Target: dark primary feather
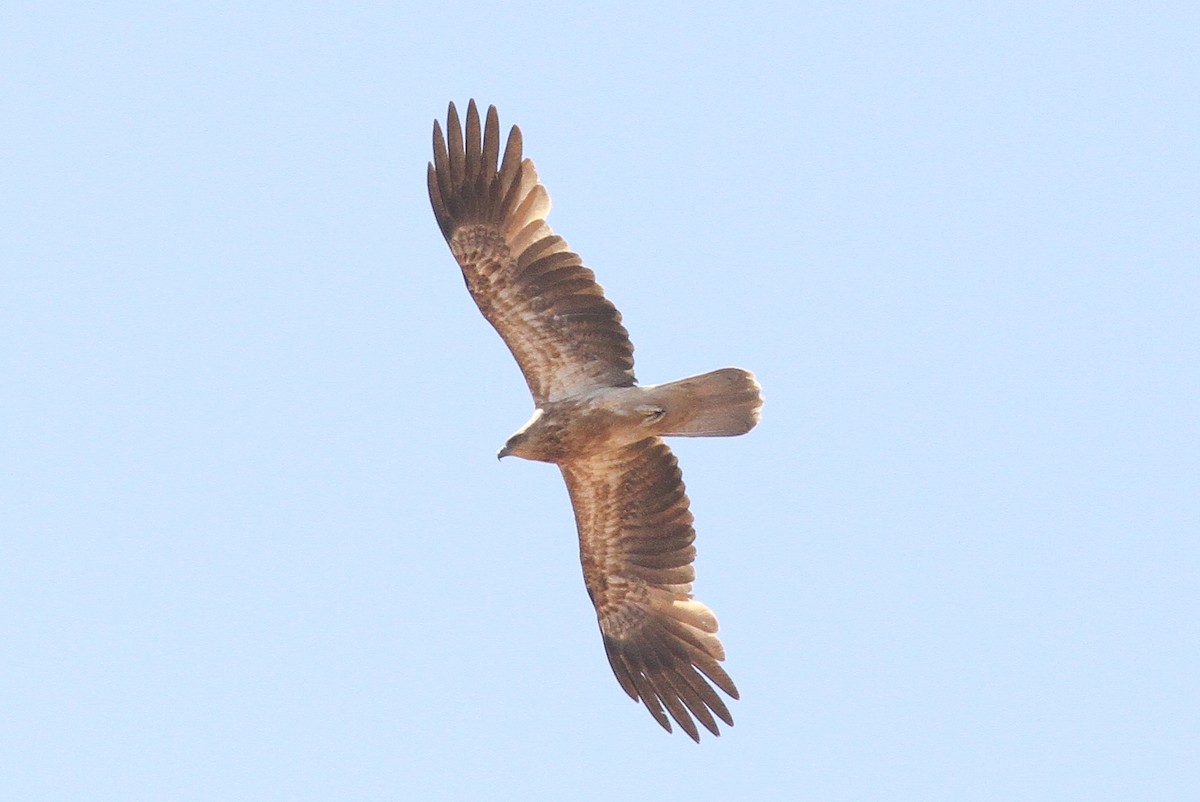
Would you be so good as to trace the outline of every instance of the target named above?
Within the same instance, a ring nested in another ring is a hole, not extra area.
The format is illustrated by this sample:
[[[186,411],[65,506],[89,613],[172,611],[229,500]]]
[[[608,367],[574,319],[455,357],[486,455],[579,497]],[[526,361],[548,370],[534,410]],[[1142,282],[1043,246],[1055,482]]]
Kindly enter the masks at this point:
[[[596,609],[606,651],[616,677],[628,695],[643,702],[656,721],[670,732],[669,714],[695,741],[700,738],[693,718],[715,735],[720,733],[714,716],[732,726],[730,712],[712,686],[737,699],[739,691],[719,663],[725,656],[716,634],[716,619],[705,606],[691,599],[695,534],[688,501],[676,458],[661,439],[651,438],[615,451],[581,457],[561,464],[576,515],[585,582]]]
[[[596,387],[634,385],[632,344],[615,307],[606,299],[593,274],[560,236],[555,236],[544,220],[549,208],[549,196],[538,180],[532,160],[522,160],[522,134],[514,125],[499,163],[499,120],[494,107],[489,107],[483,128],[473,100],[467,110],[465,135],[454,104],[450,103],[445,137],[439,123],[434,124],[433,142],[434,160],[428,167],[429,195],[438,224],[462,269],[466,283],[479,308],[513,352],[537,404],[552,401]]]

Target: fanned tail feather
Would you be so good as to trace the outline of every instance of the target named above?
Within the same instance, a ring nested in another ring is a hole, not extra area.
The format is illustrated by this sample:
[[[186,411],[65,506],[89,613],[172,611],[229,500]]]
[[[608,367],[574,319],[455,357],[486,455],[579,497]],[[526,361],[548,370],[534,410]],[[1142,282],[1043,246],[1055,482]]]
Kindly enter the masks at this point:
[[[761,388],[751,372],[736,368],[726,368],[673,382],[646,388],[650,401],[664,410],[655,432],[661,436],[734,436],[746,433],[758,423],[762,404]]]

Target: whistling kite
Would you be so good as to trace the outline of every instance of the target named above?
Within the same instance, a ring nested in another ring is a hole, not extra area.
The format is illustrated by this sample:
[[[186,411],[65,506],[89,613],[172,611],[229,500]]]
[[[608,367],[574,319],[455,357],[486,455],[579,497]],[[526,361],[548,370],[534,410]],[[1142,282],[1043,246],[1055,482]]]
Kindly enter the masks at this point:
[[[428,187],[434,214],[478,307],[514,353],[537,407],[531,420],[505,443],[498,456],[510,455],[558,464],[574,507],[585,584],[596,611],[608,659],[621,686],[632,699],[641,700],[661,727],[672,729],[663,707],[695,741],[700,737],[692,716],[716,736],[720,732],[712,714],[732,726],[729,710],[711,685],[736,699],[739,691],[719,663],[725,657],[712,610],[692,598],[694,522],[677,461],[662,436],[732,436],[748,432],[759,421],[760,389],[751,372],[730,368],[658,386],[637,387],[633,370],[632,345],[616,308],[606,299],[592,272],[544,222],[551,204],[530,160],[522,158],[522,134],[513,126],[501,159],[499,123],[495,107],[489,107],[483,130],[474,100],[468,106],[465,134],[453,102],[448,109],[447,140],[435,120],[433,134],[434,162],[428,166]]]

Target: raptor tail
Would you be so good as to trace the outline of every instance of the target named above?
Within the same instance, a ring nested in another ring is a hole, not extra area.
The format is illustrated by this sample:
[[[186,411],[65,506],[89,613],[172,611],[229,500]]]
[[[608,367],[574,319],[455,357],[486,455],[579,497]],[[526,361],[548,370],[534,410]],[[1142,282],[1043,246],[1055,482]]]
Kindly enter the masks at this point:
[[[751,372],[737,368],[726,368],[673,382],[645,388],[649,393],[649,401],[664,410],[656,432],[663,436],[734,436],[746,433],[758,423],[763,402],[760,386]]]

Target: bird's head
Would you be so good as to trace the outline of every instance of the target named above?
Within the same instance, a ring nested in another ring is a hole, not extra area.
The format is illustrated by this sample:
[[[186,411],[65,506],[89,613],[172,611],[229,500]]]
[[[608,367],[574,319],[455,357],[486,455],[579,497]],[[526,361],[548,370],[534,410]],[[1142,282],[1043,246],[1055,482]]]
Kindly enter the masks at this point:
[[[547,424],[542,411],[539,407],[534,413],[529,422],[509,438],[497,454],[498,460],[509,455],[537,461],[552,461],[550,454],[554,441],[551,433],[558,428]]]
[[[522,456],[519,450],[520,446],[518,435],[515,434],[509,438],[501,449],[497,453],[497,459],[499,460],[509,456]]]

